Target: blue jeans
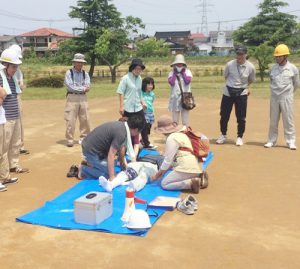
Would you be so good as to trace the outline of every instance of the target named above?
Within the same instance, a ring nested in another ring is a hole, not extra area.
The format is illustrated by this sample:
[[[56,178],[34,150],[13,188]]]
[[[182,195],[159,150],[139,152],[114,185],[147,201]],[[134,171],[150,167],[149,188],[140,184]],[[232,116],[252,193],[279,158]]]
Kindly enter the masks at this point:
[[[87,152],[83,150],[83,154],[88,164],[89,165],[82,165],[81,168],[81,172],[84,177],[88,178],[97,179],[101,176],[105,176],[107,178],[109,177],[108,174],[107,159],[100,159],[98,155],[94,153],[88,152]]]

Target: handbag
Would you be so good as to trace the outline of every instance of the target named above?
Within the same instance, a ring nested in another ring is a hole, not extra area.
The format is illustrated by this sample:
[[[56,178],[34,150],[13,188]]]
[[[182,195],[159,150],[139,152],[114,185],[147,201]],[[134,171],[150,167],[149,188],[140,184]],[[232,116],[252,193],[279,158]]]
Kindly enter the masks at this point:
[[[182,108],[187,110],[191,110],[196,106],[192,92],[183,92],[181,83],[180,79],[178,75],[176,75],[176,76],[179,86],[181,93],[181,102]]]
[[[240,96],[243,91],[246,89],[242,88],[237,88],[231,87],[227,85],[226,86],[228,90],[228,94],[229,92],[230,97],[236,97]]]

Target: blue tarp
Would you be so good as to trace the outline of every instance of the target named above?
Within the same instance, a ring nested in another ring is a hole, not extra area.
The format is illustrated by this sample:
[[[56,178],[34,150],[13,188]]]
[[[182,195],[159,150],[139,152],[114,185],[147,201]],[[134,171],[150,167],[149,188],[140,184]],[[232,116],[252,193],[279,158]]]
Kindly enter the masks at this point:
[[[17,218],[16,220],[21,222],[61,229],[72,229],[87,230],[130,235],[145,236],[148,231],[141,231],[131,230],[123,226],[124,223],[121,220],[125,205],[125,194],[126,186],[119,186],[113,190],[113,213],[111,217],[96,225],[88,225],[76,223],[74,220],[74,200],[92,191],[104,191],[101,186],[99,186],[98,180],[83,180],[51,201],[48,201],[41,207]],[[177,191],[169,191],[163,190],[160,186],[160,181],[158,181],[145,185],[145,188],[136,194],[137,197],[145,200],[149,203],[151,201],[157,196],[163,196],[178,197],[181,192]],[[147,209],[152,226],[165,211],[158,209]],[[203,164],[203,170],[207,169],[207,165],[212,161],[213,155],[210,151],[210,153]],[[151,151],[143,150],[140,155],[141,156],[148,154],[160,154],[156,151]],[[136,204],[136,208],[141,209],[146,209],[146,205]],[[116,166],[116,171],[120,171],[120,168]]]
[[[43,206],[35,210],[17,218],[18,221],[38,225],[61,229],[71,229],[88,230],[131,235],[145,236],[148,231],[139,231],[133,230],[123,227],[123,223],[120,219],[123,213],[125,205],[125,194],[126,186],[122,186],[118,187],[113,190],[113,215],[109,218],[97,225],[88,225],[76,223],[74,220],[74,200],[92,191],[104,191],[98,184],[98,180],[83,180],[70,189],[51,201],[47,201]],[[147,184],[145,188],[136,194],[136,196],[149,202],[157,196],[161,195],[174,197],[178,197],[181,193],[178,191],[164,191],[156,182],[151,184]],[[150,221],[152,226],[164,212],[164,210],[153,209],[149,209],[147,211],[150,216]],[[142,209],[146,209],[146,205],[136,204],[136,208]]]

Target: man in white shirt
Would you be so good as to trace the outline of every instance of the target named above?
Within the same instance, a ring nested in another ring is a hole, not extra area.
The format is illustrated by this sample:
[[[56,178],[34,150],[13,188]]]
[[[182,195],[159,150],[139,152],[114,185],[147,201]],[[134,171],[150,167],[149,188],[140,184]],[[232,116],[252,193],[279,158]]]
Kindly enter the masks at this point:
[[[90,122],[88,110],[88,105],[86,93],[90,90],[90,79],[89,74],[82,69],[84,63],[86,63],[84,55],[79,53],[75,53],[73,61],[73,68],[67,71],[65,76],[65,80],[64,82],[67,88],[67,97],[65,109],[65,113],[64,117],[66,121],[66,132],[67,146],[71,148],[74,144],[74,134],[76,125],[76,121],[77,117],[79,118],[80,130],[80,134],[79,145],[82,141],[90,132]]]
[[[270,121],[268,141],[264,146],[266,148],[271,148],[276,144],[278,136],[278,125],[281,113],[284,129],[284,136],[289,149],[296,150],[296,135],[294,123],[293,102],[295,91],[299,85],[299,72],[296,66],[292,64],[288,61],[289,49],[285,44],[280,44],[275,49],[274,54],[276,62],[272,67],[270,73],[270,87],[271,91],[270,106]]]

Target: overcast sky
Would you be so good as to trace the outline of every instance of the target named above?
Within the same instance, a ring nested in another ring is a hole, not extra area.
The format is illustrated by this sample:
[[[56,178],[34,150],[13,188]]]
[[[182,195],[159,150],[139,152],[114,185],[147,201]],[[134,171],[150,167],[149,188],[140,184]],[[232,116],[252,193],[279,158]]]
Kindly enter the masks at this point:
[[[141,18],[146,27],[142,32],[149,35],[154,35],[155,31],[180,31],[189,30],[193,33],[200,32],[203,19],[203,1],[207,3],[206,10],[207,31],[218,30],[234,30],[244,23],[250,18],[257,15],[258,11],[257,5],[263,1],[261,0],[178,0],[113,0],[112,2],[122,14],[124,17],[130,15]],[[80,22],[69,18],[70,6],[77,6],[77,0],[10,0],[8,1],[0,0],[0,35],[16,35],[43,27],[53,27],[67,32],[72,33],[72,28],[81,26]],[[296,16],[298,23],[300,18],[300,0],[290,0],[286,2],[290,5],[282,10]],[[205,24],[203,24],[204,29],[205,31]]]

